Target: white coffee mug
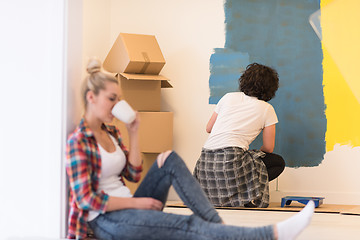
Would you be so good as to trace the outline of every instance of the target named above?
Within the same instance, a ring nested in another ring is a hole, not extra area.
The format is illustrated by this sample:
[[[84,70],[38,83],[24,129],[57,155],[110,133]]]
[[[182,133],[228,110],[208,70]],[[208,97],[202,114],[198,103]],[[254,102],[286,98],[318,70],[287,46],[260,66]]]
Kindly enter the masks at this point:
[[[136,116],[136,114],[134,110],[131,107],[125,100],[122,100],[115,104],[115,105],[112,110],[112,113],[114,117],[127,124],[131,123],[135,120]]]

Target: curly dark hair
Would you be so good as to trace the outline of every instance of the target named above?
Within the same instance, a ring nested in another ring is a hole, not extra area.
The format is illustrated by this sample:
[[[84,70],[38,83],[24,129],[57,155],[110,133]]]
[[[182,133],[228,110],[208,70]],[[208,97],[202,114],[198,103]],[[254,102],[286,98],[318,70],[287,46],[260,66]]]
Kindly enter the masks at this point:
[[[243,73],[239,79],[239,90],[243,92],[249,96],[256,97],[260,100],[269,101],[274,97],[277,90],[279,86],[279,79],[277,71],[267,66],[256,63],[253,63],[248,65]]]

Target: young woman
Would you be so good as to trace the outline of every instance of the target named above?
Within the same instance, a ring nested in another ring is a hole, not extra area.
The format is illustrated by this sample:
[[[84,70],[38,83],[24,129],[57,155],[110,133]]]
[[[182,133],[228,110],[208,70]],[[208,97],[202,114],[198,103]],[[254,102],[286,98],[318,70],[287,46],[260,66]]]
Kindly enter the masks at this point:
[[[194,174],[212,204],[216,206],[228,206],[267,207],[269,203],[269,197],[268,182],[279,176],[286,166],[282,157],[272,153],[275,145],[275,125],[278,121],[274,108],[267,102],[274,97],[278,87],[279,81],[277,72],[271,68],[257,63],[249,64],[239,80],[239,92],[228,93],[220,99],[207,125],[206,130],[210,134],[202,150],[201,155],[196,164]],[[260,150],[248,150],[251,142],[261,133],[263,134],[263,144]]]
[[[87,239],[87,225],[91,228],[97,239],[267,239],[294,239],[309,223],[314,210],[314,203],[310,202],[303,211],[289,219],[275,225],[252,228],[244,227],[226,226],[208,200],[198,184],[189,171],[182,159],[174,152],[168,151],[160,154],[133,196],[123,182],[123,178],[133,181],[138,181],[142,170],[138,142],[138,133],[139,121],[138,117],[131,123],[127,125],[130,139],[130,151],[123,145],[120,134],[117,128],[104,124],[113,120],[111,110],[121,96],[118,84],[114,77],[100,70],[101,64],[98,60],[90,60],[87,70],[89,74],[84,82],[83,97],[85,104],[85,114],[78,127],[69,137],[67,145],[67,163],[66,167],[70,185],[70,205],[68,238],[75,239]],[[190,216],[170,214],[162,212],[171,184],[184,203],[195,213]]]

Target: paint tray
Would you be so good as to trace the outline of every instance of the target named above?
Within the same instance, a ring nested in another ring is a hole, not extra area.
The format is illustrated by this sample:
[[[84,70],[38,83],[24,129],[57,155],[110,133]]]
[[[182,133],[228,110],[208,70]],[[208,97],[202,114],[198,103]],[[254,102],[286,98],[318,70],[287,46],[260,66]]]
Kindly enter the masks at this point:
[[[323,202],[324,197],[309,197],[291,196],[286,196],[281,199],[281,207],[283,207],[286,205],[290,205],[292,201],[296,201],[298,202],[306,205],[310,200],[313,200],[316,208],[320,206]]]

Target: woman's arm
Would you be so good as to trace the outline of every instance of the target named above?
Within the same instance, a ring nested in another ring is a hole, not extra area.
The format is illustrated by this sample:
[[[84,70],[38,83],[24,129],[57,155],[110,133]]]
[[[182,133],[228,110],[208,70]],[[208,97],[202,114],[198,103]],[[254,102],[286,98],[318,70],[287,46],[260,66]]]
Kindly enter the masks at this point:
[[[263,129],[263,144],[260,150],[268,153],[272,153],[274,149],[275,143],[276,125],[274,124],[269,126],[268,126]]]
[[[131,165],[135,166],[136,167],[140,166],[142,164],[142,160],[141,158],[139,145],[138,132],[139,124],[140,122],[138,113],[136,113],[136,119],[131,123],[126,125],[128,131],[129,137],[129,152],[128,159]]]
[[[215,124],[218,114],[215,112],[214,111],[210,119],[207,124],[206,129],[207,132],[210,133],[211,133],[214,123]]]
[[[141,167],[142,163],[140,152],[138,137],[138,130],[140,121],[138,113],[136,113],[136,119],[131,123],[126,125],[129,136],[129,146],[128,161],[130,164],[125,171],[125,176],[128,180],[137,182],[140,178]],[[106,212],[124,209],[139,209],[158,210],[162,210],[163,206],[162,202],[156,199],[148,197],[129,197],[131,198],[109,196],[108,202],[106,208]]]
[[[77,204],[79,208],[88,210],[91,209],[96,210],[101,212],[105,212],[106,206],[108,202],[108,195],[102,192],[100,193],[95,192],[91,184],[91,174],[88,157],[86,153],[88,149],[82,138],[76,138],[74,137],[69,140],[67,144],[66,163],[66,169],[68,176],[71,189]]]
[[[162,202],[156,199],[148,197],[139,198],[137,197],[128,198],[116,197],[109,196],[109,198],[106,209],[107,212],[112,211],[124,209],[136,209],[157,210],[162,210],[163,206]]]

